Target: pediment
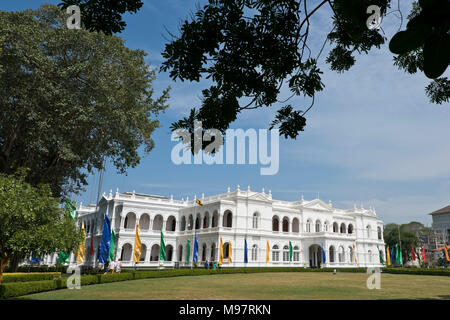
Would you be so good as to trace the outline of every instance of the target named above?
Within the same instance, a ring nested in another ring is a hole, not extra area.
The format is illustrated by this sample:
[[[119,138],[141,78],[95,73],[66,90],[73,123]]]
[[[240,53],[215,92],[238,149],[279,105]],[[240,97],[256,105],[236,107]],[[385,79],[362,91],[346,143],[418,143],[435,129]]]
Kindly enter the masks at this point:
[[[332,207],[321,200],[320,199],[317,199],[310,201],[302,206],[305,208],[321,211],[332,211]]]
[[[270,199],[266,196],[260,193],[255,193],[255,194],[248,196],[248,200],[259,201],[270,202]]]

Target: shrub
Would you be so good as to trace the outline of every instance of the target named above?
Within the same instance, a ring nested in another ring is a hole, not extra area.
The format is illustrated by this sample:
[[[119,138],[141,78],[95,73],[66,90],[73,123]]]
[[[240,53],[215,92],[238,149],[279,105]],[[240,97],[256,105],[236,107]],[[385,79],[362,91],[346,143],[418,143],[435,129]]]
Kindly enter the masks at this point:
[[[3,283],[20,282],[40,281],[45,280],[52,280],[56,278],[60,278],[62,273],[58,272],[53,272],[51,273],[23,273],[9,274],[7,273],[3,275]]]
[[[41,281],[21,282],[7,283],[0,285],[0,298],[4,299],[19,296],[40,292],[54,290],[56,287],[56,282],[53,280],[45,280]]]
[[[119,273],[116,273],[112,274],[107,274],[97,275],[98,279],[98,283],[105,283],[118,281],[133,280],[133,273],[123,273],[117,274]]]

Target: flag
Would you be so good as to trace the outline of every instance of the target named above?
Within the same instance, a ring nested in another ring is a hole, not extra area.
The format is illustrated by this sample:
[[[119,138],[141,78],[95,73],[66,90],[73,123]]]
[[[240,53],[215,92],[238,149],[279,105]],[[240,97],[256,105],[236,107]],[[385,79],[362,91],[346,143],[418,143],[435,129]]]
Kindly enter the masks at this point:
[[[269,242],[267,239],[266,250],[266,263],[269,263],[270,253],[270,249]]]
[[[244,250],[244,263],[248,263],[248,250],[246,238],[245,237]]]
[[[69,254],[66,253],[62,251],[59,254],[58,259],[58,263],[69,263]]]
[[[404,250],[405,254],[405,262],[409,261],[408,260],[408,252],[405,248]]]
[[[293,251],[293,249],[291,241],[289,241],[289,261],[292,261]]]
[[[198,251],[199,245],[198,240],[196,235],[196,231],[195,233],[194,242],[193,260],[193,262],[198,262]]]
[[[66,209],[74,220],[75,220],[76,216],[76,207],[74,203],[69,199],[67,199],[66,202]]]
[[[223,261],[223,244],[222,237],[220,237],[219,253],[219,261],[218,263],[219,267],[222,265]]]
[[[321,247],[322,255],[322,263],[325,264],[326,262],[326,258],[325,249],[324,251],[323,247]]]
[[[400,260],[399,249],[398,242],[395,246],[395,258],[396,264],[400,264]]]
[[[110,247],[109,256],[109,260],[110,262],[115,260],[115,243],[116,235],[114,230],[112,230],[111,234]]]
[[[399,264],[403,265],[403,259],[401,249],[399,249]]]
[[[444,244],[444,250],[445,256],[447,261],[450,261],[449,255],[448,253],[448,249],[446,244]]]
[[[424,245],[422,248],[422,254],[423,262],[426,262],[426,251]]]
[[[230,240],[229,245],[229,253],[228,257],[229,263],[232,263],[232,245]]]
[[[382,264],[384,264],[384,261],[382,256],[382,252],[379,248],[377,244],[377,248],[379,252],[380,262]]]
[[[85,250],[86,234],[84,225],[84,221],[82,222],[82,226],[81,228],[83,236],[82,241],[80,245],[76,254],[76,262],[79,263],[83,263],[85,259]]]
[[[198,205],[203,206],[203,203],[198,199],[197,198],[196,202]]]
[[[190,241],[188,238],[187,244],[187,248],[186,257],[185,261],[188,262],[189,262],[190,254]]]
[[[412,260],[415,261],[416,260],[415,251],[413,247],[411,247],[412,256]]]
[[[32,256],[31,261],[32,263],[36,263],[41,261],[41,257],[40,256],[38,257],[35,256],[35,252],[32,252]]]
[[[161,227],[161,231],[160,246],[160,260],[162,261],[166,261],[166,250],[165,245],[163,232]]]
[[[389,266],[391,265],[391,261],[390,256],[389,246],[387,246],[386,251],[387,265]]]
[[[99,257],[99,262],[103,264],[106,264],[108,259],[110,247],[111,233],[111,221],[110,217],[106,214],[105,213],[104,225],[102,235],[102,239],[100,245],[98,259]]]
[[[137,263],[138,262],[139,262],[141,255],[141,248],[140,231],[139,224],[136,225],[136,230],[134,246],[133,258],[133,262]]]
[[[390,255],[392,260],[392,264],[395,264],[396,263],[394,249],[395,246],[391,248],[390,251]]]
[[[357,258],[355,245],[353,244],[354,257],[355,263],[356,265],[357,263]]]
[[[91,234],[91,240],[90,255],[93,256],[94,254],[94,236],[95,235]]]

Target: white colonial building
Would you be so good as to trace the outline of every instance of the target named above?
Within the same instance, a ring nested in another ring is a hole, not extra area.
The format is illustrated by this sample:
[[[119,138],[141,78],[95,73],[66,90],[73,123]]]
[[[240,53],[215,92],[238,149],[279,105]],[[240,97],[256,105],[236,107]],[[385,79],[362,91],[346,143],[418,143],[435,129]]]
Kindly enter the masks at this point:
[[[85,265],[96,265],[98,248],[101,239],[105,213],[111,217],[111,227],[116,232],[116,259],[121,259],[125,268],[134,266],[132,260],[136,224],[139,223],[142,246],[142,255],[137,267],[186,267],[192,264],[194,234],[196,233],[199,244],[198,259],[201,267],[202,261],[217,262],[219,255],[219,242],[221,236],[224,244],[224,254],[223,267],[244,267],[244,240],[247,239],[248,255],[247,267],[337,267],[380,267],[379,250],[381,250],[384,258],[383,222],[378,219],[374,209],[355,208],[348,210],[337,209],[319,199],[292,201],[273,200],[271,193],[250,191],[250,187],[246,190],[240,190],[239,185],[236,190],[212,196],[199,198],[204,206],[199,206],[195,200],[176,200],[167,197],[141,194],[133,192],[104,194],[98,205],[81,206],[77,211],[78,222],[84,221],[87,233]],[[159,262],[161,227],[164,233],[167,261]],[[56,254],[43,261],[49,264],[54,264],[57,258]],[[94,255],[90,256],[91,237],[94,237]],[[232,245],[232,263],[228,258],[228,244]],[[188,238],[190,242],[189,262],[186,262],[187,246]],[[289,241],[293,248],[292,262],[290,261]],[[266,262],[267,242],[269,243],[269,263]],[[322,260],[322,247],[325,251],[325,264]],[[75,260],[72,253],[71,264]]]

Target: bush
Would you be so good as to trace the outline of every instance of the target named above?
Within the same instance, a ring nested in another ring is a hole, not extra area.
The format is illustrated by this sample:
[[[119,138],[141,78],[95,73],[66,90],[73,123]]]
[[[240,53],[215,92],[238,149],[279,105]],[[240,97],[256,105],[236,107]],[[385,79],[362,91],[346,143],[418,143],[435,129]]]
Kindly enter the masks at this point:
[[[119,281],[132,280],[134,275],[133,273],[123,273],[117,274],[119,273],[115,273],[113,274],[105,274],[97,275],[98,279],[98,283],[106,283]]]
[[[396,274],[405,274],[424,275],[445,276],[450,276],[450,269],[441,269],[433,268],[427,269],[423,268],[419,268],[415,267],[417,268],[387,268],[383,269],[384,274],[385,273]]]
[[[45,280],[52,280],[56,278],[60,278],[62,273],[58,272],[53,272],[51,273],[25,273],[9,274],[7,273],[3,275],[3,283],[20,282],[40,281]]]
[[[52,280],[46,280],[42,281],[20,282],[7,283],[0,285],[0,298],[4,299],[19,296],[35,293],[54,290],[56,287],[56,281]]]

